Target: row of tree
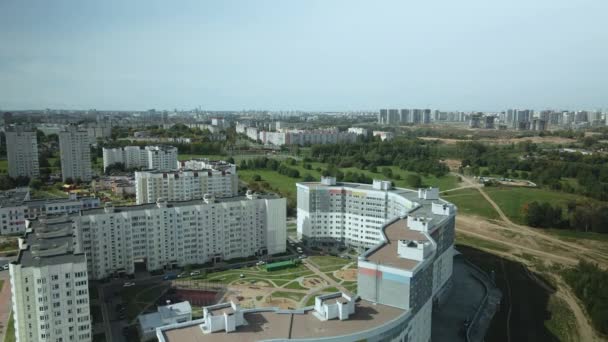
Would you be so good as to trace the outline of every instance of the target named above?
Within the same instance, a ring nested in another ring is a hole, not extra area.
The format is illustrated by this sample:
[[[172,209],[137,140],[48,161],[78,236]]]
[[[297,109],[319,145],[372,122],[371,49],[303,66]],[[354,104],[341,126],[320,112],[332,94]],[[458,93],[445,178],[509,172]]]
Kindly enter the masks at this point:
[[[596,264],[584,261],[582,261],[575,267],[564,271],[564,278],[579,299],[584,305],[594,327],[603,334],[608,334],[608,285],[608,271],[602,269]]]
[[[533,201],[524,206],[524,216],[527,224],[533,227],[546,228],[553,228],[568,229],[586,232],[608,233],[608,206],[592,204],[581,204],[573,202],[568,203],[565,208],[559,205],[552,205],[547,202],[541,202]]]

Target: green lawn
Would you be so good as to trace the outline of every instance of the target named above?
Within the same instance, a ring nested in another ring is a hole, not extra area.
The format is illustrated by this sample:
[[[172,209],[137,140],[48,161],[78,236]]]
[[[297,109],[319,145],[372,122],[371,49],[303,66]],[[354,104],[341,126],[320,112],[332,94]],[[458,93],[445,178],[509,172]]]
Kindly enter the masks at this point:
[[[228,156],[216,155],[209,155],[189,154],[178,154],[178,160],[182,161],[183,160],[206,158],[213,160],[224,160],[228,158]]]
[[[512,220],[520,224],[525,224],[525,220],[523,210],[524,205],[533,201],[544,202],[548,202],[554,205],[564,206],[570,201],[595,201],[582,196],[544,189],[532,188],[504,187],[486,187],[485,191],[501,208],[506,215]]]
[[[499,219],[498,213],[494,209],[476,189],[461,189],[459,190],[451,191],[443,194],[441,197],[457,206],[460,213],[480,216],[491,219]]]
[[[10,241],[6,241],[2,243],[0,243],[0,252],[4,252],[8,251],[17,250],[18,248],[18,242],[17,238],[9,237],[5,237],[8,239],[10,239]]]
[[[330,256],[312,256],[308,259],[319,267],[322,268],[326,266],[331,266],[338,265],[342,266],[352,262],[349,260],[338,257]]]
[[[6,332],[4,340],[4,342],[12,342],[16,341],[15,331],[14,326],[14,322],[13,313],[11,312],[6,328]]]
[[[258,175],[262,178],[262,182],[267,182],[273,190],[278,192],[294,201],[296,200],[296,188],[295,184],[302,181],[307,174],[311,176],[316,180],[320,179],[321,173],[316,170],[319,166],[323,169],[328,168],[326,163],[311,163],[312,170],[306,170],[300,162],[295,165],[289,165],[290,168],[297,169],[301,176],[297,178],[292,178],[281,174],[275,171],[262,169],[255,169],[239,170],[239,178],[247,183],[252,182],[253,175]],[[374,179],[392,180],[397,187],[412,188],[405,179],[408,175],[413,173],[408,171],[404,171],[395,166],[391,166],[394,175],[399,174],[402,179],[387,178],[381,173],[382,167],[379,167],[377,173],[372,172],[355,168],[342,168],[341,171],[345,173],[349,171],[352,172],[362,173]],[[439,178],[431,176],[421,176],[423,182],[425,186],[436,186],[443,190],[454,188],[458,186],[457,176],[447,175]]]
[[[300,285],[298,281],[294,281],[284,286],[284,288],[291,289],[303,290],[307,290],[308,289]]]

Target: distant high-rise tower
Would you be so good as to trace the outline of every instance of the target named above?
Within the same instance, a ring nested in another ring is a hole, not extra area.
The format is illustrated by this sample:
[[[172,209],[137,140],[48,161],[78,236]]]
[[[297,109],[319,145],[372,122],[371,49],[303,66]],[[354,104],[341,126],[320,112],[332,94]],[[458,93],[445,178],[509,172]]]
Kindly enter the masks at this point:
[[[38,151],[36,131],[32,129],[21,126],[8,126],[6,133],[7,156],[8,162],[9,176],[14,178],[22,176],[34,178],[39,176],[39,168]]]
[[[91,163],[90,144],[87,130],[81,130],[75,125],[70,125],[64,131],[59,132],[60,155],[63,181],[69,178],[73,180],[79,179],[83,181],[90,181],[92,177]]]

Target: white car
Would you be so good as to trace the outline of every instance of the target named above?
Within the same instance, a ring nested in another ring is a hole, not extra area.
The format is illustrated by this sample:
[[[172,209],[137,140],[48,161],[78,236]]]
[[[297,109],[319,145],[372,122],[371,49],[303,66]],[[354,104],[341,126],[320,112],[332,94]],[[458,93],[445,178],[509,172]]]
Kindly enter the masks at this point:
[[[9,264],[6,264],[2,266],[2,270],[8,270],[9,268]]]
[[[135,286],[135,282],[127,282],[123,284],[123,287],[128,287]]]
[[[200,271],[192,271],[190,274],[190,276],[193,276],[200,275]]]

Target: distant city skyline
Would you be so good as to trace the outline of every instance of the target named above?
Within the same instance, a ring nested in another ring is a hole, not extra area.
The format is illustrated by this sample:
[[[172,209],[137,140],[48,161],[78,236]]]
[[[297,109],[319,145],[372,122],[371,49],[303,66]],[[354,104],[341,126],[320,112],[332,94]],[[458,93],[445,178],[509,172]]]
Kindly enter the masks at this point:
[[[34,109],[163,110],[200,108],[204,110],[335,111],[376,111],[382,108],[427,108],[444,110],[501,112],[509,108],[592,110],[608,108],[608,64],[608,32],[604,25],[608,2],[597,0],[570,1],[556,0],[493,2],[473,0],[426,3],[381,2],[323,1],[294,2],[264,1],[181,2],[179,6],[158,1],[103,2],[55,1],[51,6],[47,1],[0,1],[0,111]]]

